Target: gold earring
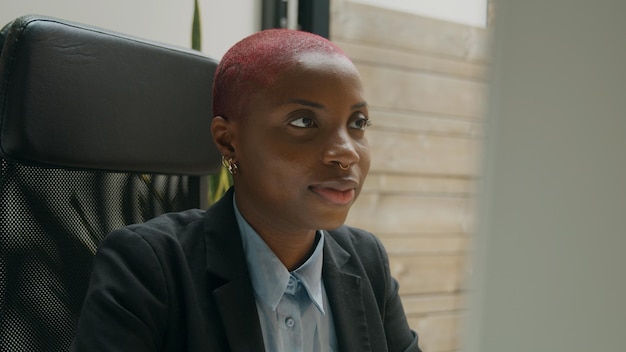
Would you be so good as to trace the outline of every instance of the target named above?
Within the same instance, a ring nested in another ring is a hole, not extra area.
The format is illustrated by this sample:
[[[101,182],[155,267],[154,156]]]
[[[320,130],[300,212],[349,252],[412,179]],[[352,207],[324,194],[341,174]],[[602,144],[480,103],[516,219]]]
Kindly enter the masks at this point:
[[[232,157],[227,158],[226,156],[222,156],[222,164],[228,171],[231,175],[235,175],[236,174],[238,170],[238,166],[237,164]]]

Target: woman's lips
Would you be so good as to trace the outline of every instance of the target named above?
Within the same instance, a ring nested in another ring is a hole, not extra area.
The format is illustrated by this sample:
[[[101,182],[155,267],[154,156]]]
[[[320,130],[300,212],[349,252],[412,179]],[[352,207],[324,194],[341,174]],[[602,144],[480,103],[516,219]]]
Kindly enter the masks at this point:
[[[345,205],[349,204],[354,200],[355,194],[355,189],[351,188],[344,190],[320,186],[312,186],[311,190],[329,202],[336,205]]]

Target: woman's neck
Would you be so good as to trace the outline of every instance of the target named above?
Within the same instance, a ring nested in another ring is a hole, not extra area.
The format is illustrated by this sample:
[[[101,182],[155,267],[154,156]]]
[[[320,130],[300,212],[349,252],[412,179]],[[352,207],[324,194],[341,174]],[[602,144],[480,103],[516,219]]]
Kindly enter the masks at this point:
[[[316,231],[312,231],[309,233],[302,235],[280,235],[268,233],[265,233],[257,231],[259,235],[287,269],[289,271],[293,271],[302,265],[310,256],[314,251],[317,240]]]

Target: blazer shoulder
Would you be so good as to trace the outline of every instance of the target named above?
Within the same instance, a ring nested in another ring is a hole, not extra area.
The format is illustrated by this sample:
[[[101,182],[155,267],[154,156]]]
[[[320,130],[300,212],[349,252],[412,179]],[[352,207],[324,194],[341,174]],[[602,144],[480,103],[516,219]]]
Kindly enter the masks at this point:
[[[185,211],[166,213],[151,219],[143,223],[133,224],[126,227],[126,229],[141,235],[148,235],[155,236],[160,235],[177,237],[183,235],[189,227],[202,226],[206,211],[198,209],[185,210]]]
[[[169,251],[172,249],[181,247],[187,252],[188,248],[192,248],[197,245],[202,241],[204,224],[205,211],[197,209],[185,210],[185,211],[162,214],[143,223],[132,224],[116,230],[107,235],[99,246],[112,246],[117,247],[125,242],[131,237],[139,238],[156,252]]]

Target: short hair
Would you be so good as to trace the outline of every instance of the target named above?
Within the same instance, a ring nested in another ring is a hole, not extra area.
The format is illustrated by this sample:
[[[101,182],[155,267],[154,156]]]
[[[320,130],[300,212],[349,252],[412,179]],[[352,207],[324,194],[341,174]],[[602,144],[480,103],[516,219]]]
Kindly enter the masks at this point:
[[[256,92],[271,85],[279,76],[283,72],[294,65],[298,56],[302,54],[311,52],[333,54],[339,55],[347,58],[346,54],[337,46],[325,38],[318,35],[303,31],[284,29],[267,29],[248,36],[234,45],[225,53],[216,70],[213,86],[213,116],[221,116],[226,119],[238,119],[246,110],[250,97]]]

